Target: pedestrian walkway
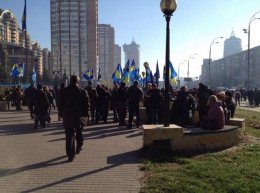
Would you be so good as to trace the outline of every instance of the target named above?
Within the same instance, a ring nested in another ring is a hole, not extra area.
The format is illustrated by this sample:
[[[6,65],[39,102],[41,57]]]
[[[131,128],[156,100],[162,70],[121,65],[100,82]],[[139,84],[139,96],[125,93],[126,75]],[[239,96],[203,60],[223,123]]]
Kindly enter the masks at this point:
[[[250,106],[249,105],[248,101],[241,101],[240,106],[237,105],[237,108],[245,110],[255,111],[256,112],[260,112],[260,107]]]
[[[138,193],[141,187],[140,180],[144,174],[140,170],[139,152],[142,145],[142,134],[140,129],[126,129],[118,128],[116,124],[112,123],[102,124],[85,128],[83,134],[85,140],[83,149],[73,162],[69,163],[65,153],[65,136],[61,122],[56,122],[57,116],[52,114],[52,121],[47,128],[43,129],[33,130],[33,126],[32,121],[29,117],[28,111],[17,111],[11,110],[0,113],[0,192],[7,193],[28,192],[61,193],[79,193]]]

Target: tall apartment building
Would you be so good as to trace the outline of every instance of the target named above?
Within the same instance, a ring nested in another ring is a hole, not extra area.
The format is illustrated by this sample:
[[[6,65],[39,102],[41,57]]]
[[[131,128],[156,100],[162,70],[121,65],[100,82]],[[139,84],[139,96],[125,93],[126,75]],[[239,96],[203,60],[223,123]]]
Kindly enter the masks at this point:
[[[53,73],[54,77],[58,77],[61,78],[64,73],[68,76],[73,74],[78,75],[81,77],[86,69],[93,69],[95,78],[97,75],[97,56],[98,51],[97,42],[97,34],[98,12],[98,0],[51,0],[51,45],[52,57]]]
[[[235,38],[235,34],[233,30],[230,36],[230,38],[226,39],[224,43],[224,51],[223,56],[226,57],[237,53],[242,52],[241,39],[236,37]]]
[[[119,45],[115,44],[114,49],[114,53],[115,51],[114,56],[114,70],[116,68],[118,64],[121,64],[121,47]]]
[[[99,65],[100,71],[102,75],[102,78],[106,80],[111,80],[111,76],[114,71],[114,52],[115,38],[115,34],[114,29],[111,25],[105,24],[99,24],[98,27],[99,56]]]
[[[137,68],[138,67],[139,69],[140,65],[140,47],[133,39],[131,43],[132,44],[126,45],[128,44],[124,44],[123,47],[125,58],[125,64],[129,59],[130,63],[131,63],[134,58],[134,60]]]
[[[33,42],[32,45],[33,56],[34,60],[35,70],[38,75],[42,76],[43,72],[43,54],[42,49],[39,44],[38,42]]]
[[[1,43],[0,49],[5,48],[0,53],[4,53],[2,58],[0,55],[0,62],[4,64],[5,71],[8,72],[12,68],[13,64],[21,63],[26,61],[26,54],[27,53],[27,64],[25,64],[25,76],[27,80],[35,63],[37,66],[37,74],[42,76],[42,51],[38,42],[32,42],[29,33],[26,34],[27,38],[27,44],[28,50],[26,52],[25,37],[25,32],[21,30],[19,26],[16,18],[14,14],[10,10],[6,10],[0,9],[0,45]],[[3,59],[1,59],[4,58],[4,62]]]
[[[11,43],[15,44],[19,44],[19,30],[20,32],[19,26],[17,22],[17,20],[15,16],[14,16],[10,10],[4,10],[0,9],[0,41],[2,41]]]
[[[49,48],[44,48],[43,51],[43,71],[47,70],[48,74],[47,73],[48,77],[52,77],[52,69],[51,56],[51,52],[47,49]]]

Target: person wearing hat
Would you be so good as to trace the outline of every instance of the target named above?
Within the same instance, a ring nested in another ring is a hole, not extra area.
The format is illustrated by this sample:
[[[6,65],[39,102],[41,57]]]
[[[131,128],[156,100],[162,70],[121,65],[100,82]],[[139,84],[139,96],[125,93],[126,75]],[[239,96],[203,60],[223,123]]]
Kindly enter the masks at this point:
[[[114,96],[116,103],[116,107],[118,115],[119,121],[119,126],[123,126],[127,125],[125,123],[126,113],[127,105],[126,103],[127,99],[126,95],[127,91],[126,84],[123,82],[122,81]]]
[[[82,132],[84,124],[84,120],[83,117],[87,117],[88,116],[89,106],[89,98],[87,93],[85,89],[83,89],[78,86],[79,82],[79,77],[75,75],[72,75],[70,79],[70,85],[63,90],[61,97],[61,113],[63,120],[63,125],[65,129],[66,141],[66,153],[68,157],[68,159],[71,163],[73,161],[76,153],[78,154],[83,148],[83,137]],[[75,139],[76,138],[76,150],[75,147]],[[76,137],[75,137],[75,133],[76,133]]]
[[[136,127],[138,128],[140,124],[139,113],[139,104],[140,102],[143,98],[143,93],[142,89],[138,86],[138,81],[134,81],[134,84],[130,87],[129,88],[127,92],[128,106],[129,113],[129,117],[128,128],[132,128],[132,124],[134,113],[136,116]]]
[[[38,128],[38,124],[40,121],[40,125],[44,128],[46,127],[46,119],[48,115],[48,109],[50,108],[50,104],[48,98],[46,94],[43,90],[43,89],[42,85],[38,84],[37,86],[37,90],[35,94],[34,102],[35,108],[34,107],[35,115],[35,120],[34,129],[36,129]]]
[[[92,87],[92,82],[90,81],[89,80],[88,85],[85,89],[87,92],[89,96],[90,102],[90,110],[91,122],[92,126],[94,124],[96,120],[95,118],[95,114],[97,109],[96,109],[97,107],[98,97],[96,89]]]
[[[150,105],[151,119],[151,123],[154,124],[159,123],[159,119],[160,117],[159,112],[162,102],[162,96],[160,92],[160,91],[155,83],[152,83],[151,89],[151,93],[149,99]]]
[[[231,91],[226,91],[225,94],[225,100],[228,112],[229,110],[230,112],[230,116],[232,119],[235,113],[236,106],[235,102],[233,98],[233,95]]]

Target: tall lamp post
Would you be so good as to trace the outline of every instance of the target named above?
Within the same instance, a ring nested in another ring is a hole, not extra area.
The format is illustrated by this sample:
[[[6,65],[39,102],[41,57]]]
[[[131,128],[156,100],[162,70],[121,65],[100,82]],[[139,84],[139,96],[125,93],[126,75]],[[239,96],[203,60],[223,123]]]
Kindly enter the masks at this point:
[[[179,73],[180,75],[179,69],[180,71],[180,65],[184,63],[185,62],[187,61],[185,60],[183,60],[179,63],[178,68],[178,85],[180,89],[180,78]]]
[[[211,61],[211,49],[213,44],[220,43],[215,40],[220,39],[224,38],[222,37],[218,37],[214,39],[213,39],[210,45],[209,55],[208,68],[209,72],[208,70],[209,82],[208,86],[210,87],[211,85],[211,65],[210,67]]]
[[[260,13],[260,11],[257,11],[250,19],[247,32],[248,34],[248,48],[247,52],[248,58],[247,56],[248,61],[247,62],[247,83],[246,81],[247,90],[249,89],[250,83],[249,73],[250,71],[250,33],[251,29],[250,31],[250,26],[253,21],[257,19],[260,19],[260,18],[256,18],[256,16],[255,18],[256,14]],[[246,30],[245,31],[246,33]]]
[[[145,70],[145,74],[146,76],[145,75],[146,87],[146,93],[148,90],[148,73],[149,63],[148,62],[144,62],[143,66],[144,66]]]
[[[166,20],[166,67],[165,84],[164,103],[164,126],[166,127],[170,125],[170,107],[169,88],[169,72],[170,54],[170,29],[169,25],[172,14],[176,9],[177,8],[177,4],[175,0],[161,0],[160,4],[160,8],[163,13]]]
[[[188,59],[188,63],[187,76],[189,79],[189,63],[190,59],[194,59],[196,57],[194,56],[198,54],[197,53],[193,53],[195,54],[190,55]]]

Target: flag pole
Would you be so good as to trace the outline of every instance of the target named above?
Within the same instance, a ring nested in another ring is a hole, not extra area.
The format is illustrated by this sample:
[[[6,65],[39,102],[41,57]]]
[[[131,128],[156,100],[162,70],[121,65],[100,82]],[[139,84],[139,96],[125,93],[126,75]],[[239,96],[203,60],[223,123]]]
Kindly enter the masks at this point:
[[[24,9],[22,21],[22,30],[24,30],[25,36],[25,65],[27,65],[25,69],[26,73],[25,79],[27,82],[28,77],[27,76],[29,71],[27,70],[29,70],[28,65],[28,45],[27,30],[27,25],[26,27],[27,23],[26,25],[27,21],[26,22],[27,18],[27,4],[26,0],[25,0]]]

